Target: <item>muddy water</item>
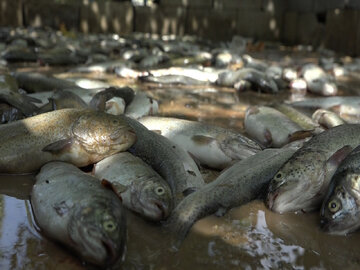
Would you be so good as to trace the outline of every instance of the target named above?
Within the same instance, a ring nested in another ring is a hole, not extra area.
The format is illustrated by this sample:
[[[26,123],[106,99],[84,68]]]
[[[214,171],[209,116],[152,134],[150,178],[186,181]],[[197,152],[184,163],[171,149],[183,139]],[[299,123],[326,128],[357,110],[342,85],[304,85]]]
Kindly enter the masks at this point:
[[[167,235],[158,224],[149,223],[128,211],[128,240],[126,257],[121,269],[272,269],[360,269],[360,232],[345,236],[332,236],[319,231],[319,212],[303,214],[288,214],[280,215],[267,210],[262,201],[254,201],[248,204],[231,210],[223,217],[210,216],[197,222],[177,253],[171,251]],[[33,220],[29,196],[34,180],[34,175],[18,176],[0,175],[0,269],[88,269],[71,252],[41,235]],[[114,85],[130,85],[140,91],[144,91],[160,101],[160,115],[192,119],[236,129],[243,130],[243,119],[246,108],[253,104],[264,104],[282,100],[288,100],[298,98],[287,91],[277,96],[248,92],[238,95],[230,88],[202,87],[198,88],[158,86],[154,85],[137,85],[132,81],[115,79],[114,77],[97,75],[96,79],[101,79]],[[344,77],[342,84],[349,86],[341,93],[357,93],[359,82]],[[203,171],[207,182],[215,178],[219,173]]]

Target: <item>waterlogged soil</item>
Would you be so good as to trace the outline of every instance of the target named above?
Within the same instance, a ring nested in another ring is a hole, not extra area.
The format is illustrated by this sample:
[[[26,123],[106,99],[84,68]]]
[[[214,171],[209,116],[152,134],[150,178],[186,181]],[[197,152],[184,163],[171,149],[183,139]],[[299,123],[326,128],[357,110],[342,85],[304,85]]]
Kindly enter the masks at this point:
[[[230,210],[223,217],[209,216],[198,221],[194,226],[178,251],[174,252],[171,247],[167,233],[162,230],[161,225],[148,222],[128,211],[127,215],[128,229],[127,251],[121,269],[154,269],[158,270],[173,269],[322,269],[360,269],[360,231],[347,236],[333,236],[322,232],[319,227],[319,212],[300,214],[279,214],[269,211],[262,201],[257,200],[247,204]],[[35,180],[34,175],[12,176],[0,174],[0,269],[25,269],[29,270],[48,269],[66,269],[70,270],[93,269],[88,265],[84,265],[77,257],[64,247],[44,237],[35,223],[32,214],[29,198],[32,186]],[[113,85],[128,85],[139,91],[145,91],[151,96],[159,100],[159,115],[177,117],[211,123],[225,127],[243,131],[243,119],[248,105],[263,104],[285,100],[294,100],[300,98],[288,91],[276,95],[262,94],[254,92],[245,92],[238,95],[233,89],[208,86],[194,88],[137,84],[132,80],[119,79],[114,76],[97,74],[86,77],[103,80]],[[358,94],[360,76],[348,76],[340,79],[341,84],[340,93],[344,95]],[[216,178],[219,172],[202,170],[205,181],[209,182]],[[67,74],[60,70],[54,71],[59,77],[80,76],[79,74]],[[26,71],[36,70],[47,73],[55,73],[50,69],[38,69],[34,67]]]

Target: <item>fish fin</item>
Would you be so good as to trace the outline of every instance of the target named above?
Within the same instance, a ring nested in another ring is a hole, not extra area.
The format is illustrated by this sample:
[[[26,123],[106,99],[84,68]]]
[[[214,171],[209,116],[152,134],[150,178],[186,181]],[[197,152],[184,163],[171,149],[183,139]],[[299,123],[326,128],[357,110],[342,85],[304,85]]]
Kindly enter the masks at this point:
[[[162,134],[161,130],[149,130],[160,135],[162,135]]]
[[[67,138],[69,139],[63,139],[50,144],[46,146],[41,150],[45,152],[51,152],[49,153],[56,154],[61,153],[61,152],[66,150],[67,149],[72,145],[73,141],[71,138]]]
[[[29,96],[25,94],[22,94],[23,97],[28,101],[34,103],[42,103],[42,102],[41,100],[34,97]]]
[[[121,193],[124,193],[128,188],[128,187],[119,183],[113,183],[106,179],[102,179],[101,181],[101,185],[104,187],[114,191],[120,198],[121,200]]]
[[[213,142],[214,141],[216,141],[216,139],[212,137],[203,135],[195,135],[191,137],[191,140],[195,143],[199,145],[207,145]]]
[[[265,145],[269,146],[270,144],[271,146],[273,141],[271,132],[267,129],[265,129],[264,135],[265,141]]]
[[[329,164],[334,165],[337,167],[348,154],[352,151],[352,147],[349,145],[347,145],[339,149],[328,159],[326,163]]]
[[[324,187],[318,192],[322,194],[326,191],[328,187],[328,183],[329,183],[336,170],[340,164],[352,150],[352,148],[349,144],[339,149],[326,161],[324,173],[324,182],[322,187]]]
[[[295,132],[290,135],[289,136],[289,142],[293,142],[294,141],[303,139],[309,137],[313,135],[314,130],[300,130]]]
[[[195,192],[196,192],[197,188],[193,187],[190,187],[186,189],[181,193],[185,196],[183,197],[185,197]]]

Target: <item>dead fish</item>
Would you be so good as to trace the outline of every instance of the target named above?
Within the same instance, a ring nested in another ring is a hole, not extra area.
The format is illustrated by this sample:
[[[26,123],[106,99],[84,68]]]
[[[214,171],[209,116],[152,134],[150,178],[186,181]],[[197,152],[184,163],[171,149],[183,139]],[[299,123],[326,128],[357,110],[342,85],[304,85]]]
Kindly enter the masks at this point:
[[[48,98],[49,102],[41,107],[37,112],[38,114],[41,113],[68,108],[83,109],[88,109],[88,105],[77,95],[72,92],[64,90],[56,90],[50,98]]]
[[[108,72],[113,73],[116,68],[125,67],[130,68],[134,68],[136,64],[130,61],[122,60],[113,60],[111,61],[102,62],[98,63],[89,65],[80,66],[70,70],[71,72],[90,73],[104,73]]]
[[[178,145],[172,142],[166,138],[156,133],[149,130],[139,122],[129,117],[126,117],[128,124],[135,130],[137,137],[137,141],[128,151],[139,157],[148,164],[163,177],[170,187],[173,197],[175,206],[187,195],[205,185],[197,166],[191,157]]]
[[[321,129],[322,132],[324,130],[320,128],[320,127],[318,123],[303,113],[288,105],[283,103],[276,103],[271,106],[285,115],[304,129],[306,130],[310,130]]]
[[[310,131],[304,129],[297,124],[292,121],[286,116],[282,113],[270,107],[262,106],[252,106],[247,109],[244,122],[245,130],[250,137],[255,139],[265,147],[281,147],[289,142],[311,136],[312,135]]]
[[[137,119],[138,119],[144,116],[153,115],[157,115],[159,106],[157,100],[154,99],[146,95],[145,93],[141,92],[137,92],[134,98],[130,104],[126,107],[125,111],[125,115],[132,118]]]
[[[327,128],[331,128],[340,125],[345,124],[345,121],[342,119],[335,113],[334,112],[323,109],[318,109],[313,113],[312,118],[314,121]]]
[[[264,72],[259,71],[252,68],[245,68],[235,71],[227,71],[219,74],[216,82],[218,85],[225,86],[234,87],[235,84],[240,81],[245,81],[249,82],[254,90],[266,93],[274,93],[278,92],[278,88],[274,80],[270,78],[268,78]]]
[[[360,172],[359,168],[360,156],[360,147],[358,146],[350,153],[347,156],[340,164],[331,180],[327,193],[322,205],[320,213],[320,223],[323,230],[332,234],[345,235],[354,231],[360,227]]]
[[[223,169],[231,165],[234,160],[239,160],[248,158],[261,150],[261,147],[255,142],[238,132],[208,124],[181,119],[164,117],[144,117],[138,120],[141,123],[150,130],[156,130],[161,132],[159,133],[180,146],[192,155],[196,161],[203,165],[218,169]]]
[[[154,55],[149,55],[143,58],[138,65],[140,69],[144,69],[153,67],[166,62],[170,59],[169,58],[167,55],[163,54],[158,54]]]
[[[95,165],[93,171],[93,175],[107,184],[110,185],[115,192],[121,199],[124,206],[146,218],[156,222],[167,218],[171,210],[172,202],[171,190],[165,180],[148,165],[139,158],[127,152],[123,152],[108,157],[102,160]]]
[[[307,88],[307,84],[305,80],[301,78],[291,80],[289,85],[292,93],[300,94],[304,94],[305,96]]]
[[[79,88],[75,83],[65,80],[56,78],[51,76],[47,76],[39,73],[35,73],[15,72],[14,76],[20,88],[25,90],[30,93],[46,91],[64,90]]]
[[[13,173],[26,173],[36,171],[44,164],[53,160],[58,160],[70,162],[79,167],[89,165],[118,152],[127,150],[136,140],[136,136],[132,128],[119,116],[114,116],[101,112],[72,109],[63,109],[42,114],[0,126],[0,136],[2,139],[0,143],[0,172]]]
[[[182,75],[168,75],[158,76],[148,75],[150,76],[146,76],[138,77],[139,80],[143,82],[153,83],[162,84],[166,84],[185,85],[202,85],[207,84],[206,82]]]
[[[198,191],[191,194],[182,201],[173,211],[170,217],[165,224],[168,229],[174,233],[175,241],[175,248],[178,248],[193,224],[202,217],[218,212],[224,213],[225,210],[247,203],[255,199],[265,190],[270,180],[281,166],[292,156],[295,150],[291,149],[265,149],[246,159],[236,163],[224,171],[212,182],[208,184]]]
[[[1,53],[1,58],[9,62],[33,62],[37,61],[37,55],[35,51],[31,48],[18,46],[12,46],[10,47],[9,47]]]
[[[337,93],[337,86],[333,83],[331,77],[330,79],[330,75],[326,74],[324,70],[318,66],[317,66],[313,64],[308,64],[304,66],[303,66],[300,72],[301,75],[304,79],[306,81],[308,90],[313,93],[321,95],[328,96],[336,95]]]
[[[86,58],[76,54],[76,52],[69,49],[65,47],[55,47],[38,53],[38,60],[39,60],[41,64],[54,65],[75,65],[86,62]]]
[[[152,75],[156,77],[160,76],[169,75],[176,75],[189,77],[196,80],[203,81],[204,84],[211,83],[215,83],[218,78],[218,74],[221,72],[217,69],[216,69],[202,68],[204,69],[185,67],[169,67],[171,68],[161,69],[152,69],[148,72]]]
[[[126,217],[120,201],[112,191],[104,188],[96,178],[82,172],[81,170],[70,164],[62,162],[50,162],[41,168],[40,172],[36,177],[36,182],[32,189],[31,198],[31,203],[36,222],[45,235],[63,244],[78,254],[83,261],[103,267],[108,267],[120,261],[124,254],[127,234]]]
[[[29,116],[34,114],[38,108],[31,102],[36,100],[32,98],[25,95],[20,94],[18,91],[19,88],[16,82],[16,81],[11,75],[7,74],[0,74],[0,100],[1,100],[16,108],[22,112],[25,116]]]
[[[327,97],[311,98],[299,101],[293,102],[291,104],[292,106],[304,108],[315,109],[321,108],[325,109],[329,109],[336,106],[347,106],[343,108],[347,108],[348,109],[352,108],[356,109],[360,112],[358,109],[360,105],[360,97],[358,96],[336,96],[332,97]]]
[[[315,136],[306,143],[293,156],[278,172],[271,181],[269,188],[267,199],[267,204],[270,209],[278,213],[301,211],[311,211],[319,207],[325,195],[330,180],[333,174],[340,163],[353,148],[360,144],[360,125],[352,124],[345,124],[327,130]]]
[[[101,111],[105,111],[106,105],[105,105],[107,101],[115,97],[119,97],[123,99],[126,104],[132,103],[131,102],[134,98],[135,94],[133,90],[129,87],[120,87],[122,88],[114,87],[110,87],[96,93],[92,98],[90,102],[90,108]]]

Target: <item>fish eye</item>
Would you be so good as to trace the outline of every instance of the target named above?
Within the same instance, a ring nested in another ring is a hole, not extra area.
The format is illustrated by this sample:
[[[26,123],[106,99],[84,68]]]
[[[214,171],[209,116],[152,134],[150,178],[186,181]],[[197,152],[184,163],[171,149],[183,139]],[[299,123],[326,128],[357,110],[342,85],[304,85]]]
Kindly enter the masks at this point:
[[[280,172],[276,174],[275,178],[278,179],[282,177],[282,173]]]
[[[338,211],[340,208],[340,203],[336,200],[331,200],[328,205],[328,207],[330,211],[330,212],[334,213]]]
[[[116,225],[113,221],[109,220],[108,220],[104,222],[103,225],[104,229],[108,232],[112,232],[116,229]]]
[[[165,189],[162,187],[158,187],[155,189],[155,193],[160,196],[161,194],[162,196],[165,192]]]

